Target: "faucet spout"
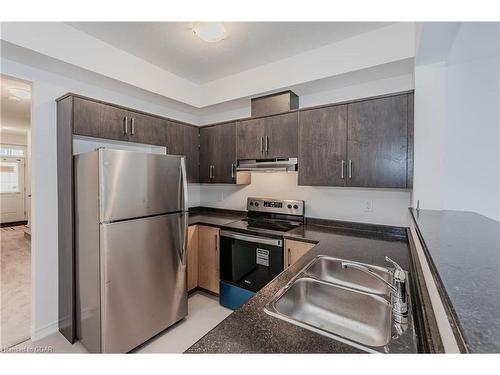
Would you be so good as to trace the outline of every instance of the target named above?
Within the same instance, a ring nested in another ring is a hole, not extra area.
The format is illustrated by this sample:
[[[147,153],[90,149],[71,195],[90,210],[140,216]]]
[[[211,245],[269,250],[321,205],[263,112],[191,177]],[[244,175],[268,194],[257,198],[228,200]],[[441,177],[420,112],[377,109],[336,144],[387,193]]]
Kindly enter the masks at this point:
[[[378,274],[374,272],[371,268],[356,263],[344,261],[341,264],[341,265],[343,269],[351,268],[356,269],[365,273],[381,281],[382,282],[392,290],[396,293],[396,289],[392,284],[388,282],[382,277]]]
[[[408,323],[408,311],[406,285],[406,275],[402,268],[389,258],[385,257],[389,262],[393,263],[396,267],[393,274],[393,279],[394,285],[388,282],[382,277],[370,268],[366,266],[352,262],[344,261],[341,263],[342,269],[351,268],[356,269],[365,273],[379,280],[389,287],[392,291],[391,295],[391,299],[393,307],[394,318],[397,323]]]

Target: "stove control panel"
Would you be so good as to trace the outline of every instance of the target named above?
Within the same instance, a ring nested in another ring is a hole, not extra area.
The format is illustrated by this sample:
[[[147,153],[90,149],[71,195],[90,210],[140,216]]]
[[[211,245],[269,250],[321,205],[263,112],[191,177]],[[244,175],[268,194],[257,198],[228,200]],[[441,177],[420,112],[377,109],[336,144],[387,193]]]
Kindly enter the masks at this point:
[[[304,216],[304,201],[300,200],[283,200],[267,198],[255,198],[247,198],[247,210],[252,211],[276,213],[291,215]]]

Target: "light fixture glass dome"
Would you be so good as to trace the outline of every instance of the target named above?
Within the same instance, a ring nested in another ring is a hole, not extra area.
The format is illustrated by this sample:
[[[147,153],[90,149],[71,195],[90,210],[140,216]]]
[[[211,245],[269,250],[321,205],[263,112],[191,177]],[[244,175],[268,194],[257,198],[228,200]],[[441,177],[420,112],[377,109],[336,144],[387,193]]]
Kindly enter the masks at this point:
[[[224,39],[227,35],[227,30],[222,22],[196,22],[193,26],[193,30],[194,34],[204,41],[212,43],[217,42]]]

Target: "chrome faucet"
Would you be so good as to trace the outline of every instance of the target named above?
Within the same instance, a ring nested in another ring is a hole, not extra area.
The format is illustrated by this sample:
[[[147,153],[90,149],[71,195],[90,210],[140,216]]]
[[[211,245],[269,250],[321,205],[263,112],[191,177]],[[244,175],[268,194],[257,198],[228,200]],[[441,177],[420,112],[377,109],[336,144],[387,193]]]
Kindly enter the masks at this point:
[[[342,262],[342,268],[352,268],[363,272],[381,281],[389,287],[392,291],[391,295],[392,309],[395,321],[399,323],[408,323],[408,317],[407,293],[406,288],[406,272],[394,261],[386,256],[385,260],[393,264],[395,268],[393,272],[393,284],[386,281],[385,279],[368,267],[357,263],[345,261]]]

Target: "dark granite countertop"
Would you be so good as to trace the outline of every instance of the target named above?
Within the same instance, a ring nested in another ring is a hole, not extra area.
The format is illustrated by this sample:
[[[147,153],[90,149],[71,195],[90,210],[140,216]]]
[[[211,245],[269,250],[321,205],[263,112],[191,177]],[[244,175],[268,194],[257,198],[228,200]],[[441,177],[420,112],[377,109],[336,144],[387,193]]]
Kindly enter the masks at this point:
[[[197,209],[189,211],[189,225],[194,225],[199,224],[219,227],[230,223],[236,221],[240,220],[246,217],[246,212],[231,211],[223,212],[225,211]]]
[[[466,348],[470,352],[484,353],[491,352],[500,353],[500,223],[475,213],[455,211],[415,210],[411,209],[417,231],[424,248],[425,253],[446,309],[458,326]]]
[[[356,348],[273,317],[264,312],[264,307],[284,285],[288,283],[305,265],[318,255],[323,254],[387,267],[384,257],[389,256],[406,269],[409,269],[409,254],[407,241],[400,238],[381,238],[380,234],[369,232],[349,231],[345,229],[339,229],[318,225],[305,225],[286,234],[286,238],[301,240],[317,243],[315,247],[297,262],[282,273],[240,308],[234,312],[206,335],[186,351],[186,353],[358,353],[363,351]],[[412,335],[406,346],[398,348],[402,352],[416,352],[416,337]]]

